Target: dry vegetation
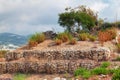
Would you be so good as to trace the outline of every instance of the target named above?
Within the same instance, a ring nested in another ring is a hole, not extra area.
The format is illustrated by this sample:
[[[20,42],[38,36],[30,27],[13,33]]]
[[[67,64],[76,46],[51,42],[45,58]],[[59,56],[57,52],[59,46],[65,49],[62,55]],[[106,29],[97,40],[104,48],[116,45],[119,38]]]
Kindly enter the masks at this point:
[[[98,34],[98,39],[100,42],[103,47],[104,42],[108,41],[112,41],[111,40],[116,38],[117,34],[117,32],[115,28],[111,28],[113,29],[108,29],[104,31],[99,31]]]
[[[36,45],[44,41],[45,39],[45,35],[42,33],[36,33],[32,35],[29,39],[28,43],[29,47],[33,47],[38,46]]]
[[[8,52],[5,50],[0,50],[0,58],[4,58],[6,53]]]

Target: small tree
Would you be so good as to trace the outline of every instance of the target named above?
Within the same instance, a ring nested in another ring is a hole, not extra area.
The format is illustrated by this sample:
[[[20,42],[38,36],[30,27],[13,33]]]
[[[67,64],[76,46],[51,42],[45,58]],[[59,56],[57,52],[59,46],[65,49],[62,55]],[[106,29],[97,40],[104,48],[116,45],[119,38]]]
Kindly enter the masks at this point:
[[[74,12],[67,12],[59,14],[59,21],[58,22],[61,26],[66,27],[66,30],[70,31],[68,32],[72,32],[72,31],[74,24]]]
[[[66,29],[70,32],[74,31],[74,27],[75,28],[80,30],[80,26],[81,26],[89,30],[89,31],[93,29],[92,28],[96,25],[95,24],[97,21],[97,14],[92,11],[91,9],[84,6],[80,6],[76,8],[71,9],[73,8],[66,8],[66,12],[59,14],[59,21],[58,22],[61,26],[66,27]]]

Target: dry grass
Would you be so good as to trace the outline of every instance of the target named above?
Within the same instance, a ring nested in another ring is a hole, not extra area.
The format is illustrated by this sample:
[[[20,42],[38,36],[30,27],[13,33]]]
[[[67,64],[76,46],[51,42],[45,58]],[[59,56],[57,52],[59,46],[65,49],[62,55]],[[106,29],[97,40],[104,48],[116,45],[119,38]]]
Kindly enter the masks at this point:
[[[110,28],[112,29],[108,29],[104,31],[99,31],[98,34],[98,39],[100,42],[102,44],[107,41],[111,41],[111,40],[116,38],[117,34],[117,32],[115,28]]]
[[[115,28],[110,28],[112,29],[107,29],[106,32],[108,32],[111,36],[110,40],[115,39],[117,35],[117,29]]]
[[[4,58],[4,57],[7,52],[6,50],[0,50],[0,58]]]
[[[95,37],[97,36],[89,35],[89,40],[93,42],[96,41],[97,38]]]
[[[45,39],[45,35],[42,33],[36,33],[32,35],[29,39],[28,43],[29,47],[34,47],[38,45],[36,44],[42,43]]]
[[[55,39],[55,44],[57,45],[61,45],[62,44],[62,40],[60,39]]]
[[[57,38],[62,40],[62,42],[67,42],[69,39],[68,34],[70,33],[62,32],[64,33],[59,33],[57,36]]]
[[[88,35],[90,34],[86,33],[82,33],[78,35],[80,36],[78,37],[80,41],[84,41],[88,40]]]
[[[99,31],[98,35],[98,39],[103,47],[104,42],[111,40],[111,38],[112,38],[110,33],[105,31]]]
[[[28,44],[29,48],[37,46],[38,43],[35,41],[29,41]]]
[[[73,45],[77,44],[77,40],[74,38],[72,38],[69,42],[69,44]]]

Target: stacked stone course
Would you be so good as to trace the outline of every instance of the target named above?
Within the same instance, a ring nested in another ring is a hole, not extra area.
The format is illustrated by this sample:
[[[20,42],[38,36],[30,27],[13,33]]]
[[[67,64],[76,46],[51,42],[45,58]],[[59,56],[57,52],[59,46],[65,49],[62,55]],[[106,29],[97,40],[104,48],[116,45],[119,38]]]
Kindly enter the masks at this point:
[[[42,50],[44,51],[36,50],[24,50],[20,52],[14,52],[16,51],[10,52],[8,52],[5,57],[6,61],[7,62],[0,62],[0,73],[14,73],[18,72],[27,73],[46,73],[50,74],[59,73],[64,73],[69,72],[67,73],[72,73],[77,69],[80,67],[85,67],[83,68],[91,69],[99,65],[98,61],[103,61],[108,59],[110,54],[109,50],[105,48],[91,48],[93,49],[83,50],[74,50],[76,49],[70,50]],[[38,60],[39,61],[30,61],[28,60],[32,57]],[[19,61],[21,58],[25,60],[22,61]],[[45,61],[42,61],[43,60]]]

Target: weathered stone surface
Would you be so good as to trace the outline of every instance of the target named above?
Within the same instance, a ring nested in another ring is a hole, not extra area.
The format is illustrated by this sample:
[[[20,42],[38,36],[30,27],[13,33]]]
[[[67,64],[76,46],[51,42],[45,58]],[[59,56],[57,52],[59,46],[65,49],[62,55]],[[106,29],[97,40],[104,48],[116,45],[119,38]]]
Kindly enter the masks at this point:
[[[52,31],[47,31],[45,32],[44,33],[47,39],[52,39],[56,37],[58,35]]]
[[[94,67],[96,67],[97,63],[96,65],[94,61],[87,61],[87,63],[77,60],[73,61],[68,60],[64,61],[65,60],[60,60],[58,61],[46,62],[40,63],[42,62],[27,62],[29,61],[23,62],[1,62],[0,65],[0,73],[14,73],[18,72],[27,73],[47,73],[49,74],[60,73],[60,74],[68,72],[69,73],[73,73],[76,69],[80,67],[84,67],[90,69]]]
[[[0,62],[0,73],[5,73],[6,71],[6,63]]]
[[[45,67],[46,71],[46,73],[53,74],[53,73],[57,73],[57,64],[55,63],[46,63]]]
[[[25,58],[27,60],[28,58],[28,61],[30,57],[33,57],[39,59],[39,60],[43,59],[47,60],[45,59],[50,60],[75,60],[87,58],[92,60],[101,61],[107,60],[110,56],[110,50],[106,48],[102,47],[98,47],[100,48],[93,48],[85,50],[77,50],[73,49],[59,50],[46,50],[42,51],[36,50],[32,50],[22,51],[21,53],[17,52],[19,53],[15,52],[11,52],[7,53],[5,57],[7,61],[15,60],[21,58]]]
[[[0,78],[0,80],[12,80],[14,79],[8,78]]]
[[[97,66],[99,62],[97,61],[102,61],[107,60],[110,56],[110,50],[106,48],[102,47],[98,47],[100,48],[93,48],[85,50],[75,49],[71,48],[69,49],[63,49],[49,50],[51,49],[43,50],[24,50],[20,52],[8,52],[5,57],[6,61],[9,61],[7,62],[0,62],[0,73],[13,73],[17,72],[28,73],[47,73],[49,74],[60,73],[60,74],[68,72],[68,73],[72,73],[77,69],[80,67],[85,67],[83,68],[91,69]],[[32,62],[31,60],[32,58]]]
[[[7,61],[11,60],[15,60],[23,57],[23,53],[21,52],[22,53],[18,52],[7,52],[5,56],[5,57]]]

